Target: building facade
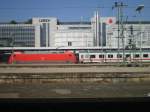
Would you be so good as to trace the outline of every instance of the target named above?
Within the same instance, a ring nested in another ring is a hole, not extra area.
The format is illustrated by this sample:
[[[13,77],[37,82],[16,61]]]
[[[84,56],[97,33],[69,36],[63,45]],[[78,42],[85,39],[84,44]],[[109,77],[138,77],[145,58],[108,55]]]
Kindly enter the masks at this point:
[[[39,46],[40,44],[40,26],[36,25],[20,24],[0,24],[0,46],[3,47],[1,46],[8,47],[41,47]]]
[[[84,47],[88,47],[93,46],[93,33],[91,27],[91,23],[89,22],[62,22],[61,24],[60,22],[58,26],[57,24],[57,31],[56,31],[54,36],[55,40],[54,38],[54,44],[55,42],[54,46],[69,46]]]
[[[124,47],[126,48],[130,46],[128,45],[134,44],[136,47],[141,48],[150,48],[150,22],[139,22],[135,21],[125,22],[123,26],[123,33],[124,31],[123,37],[118,36],[118,25],[115,17],[103,17],[99,16],[98,12],[95,12],[94,16],[92,17],[90,21],[67,22],[60,22],[57,18],[53,17],[44,18],[38,17],[32,18],[32,24],[0,24],[0,46],[6,46],[11,47],[9,46],[34,47],[70,47],[70,46],[75,47],[97,47],[118,48],[122,48],[123,46],[123,41],[124,43]]]
[[[41,43],[40,47],[65,47],[69,46],[76,47],[91,47],[95,46],[100,47],[98,46],[103,46],[105,47],[107,43],[107,26],[109,23],[109,27],[110,26],[116,22],[115,17],[107,17],[109,18],[99,17],[98,12],[97,11],[92,19],[91,17],[91,21],[87,21],[69,22],[61,22],[57,20],[58,19],[53,17],[49,18],[33,18],[32,20],[32,24],[35,25],[40,25],[40,31],[41,39],[40,37]]]
[[[123,38],[118,38],[118,25],[116,24],[107,27],[107,34],[106,32],[107,38],[107,47],[114,48],[123,48],[122,39],[124,39],[124,42],[125,46],[123,47],[127,48],[127,47],[132,44],[137,48],[150,48],[150,22],[142,21],[144,22],[133,21],[128,22],[124,23],[124,33]],[[118,45],[119,43],[119,47]]]
[[[54,36],[56,32],[57,28],[57,18],[51,17],[47,18],[32,18],[32,24],[35,25],[40,25],[40,39],[41,43],[40,46],[43,47],[49,47],[54,46]]]

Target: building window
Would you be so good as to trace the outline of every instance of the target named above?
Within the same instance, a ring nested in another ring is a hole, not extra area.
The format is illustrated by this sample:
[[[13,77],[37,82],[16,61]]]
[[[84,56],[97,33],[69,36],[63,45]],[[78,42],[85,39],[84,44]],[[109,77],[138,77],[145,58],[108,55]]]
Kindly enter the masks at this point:
[[[113,55],[112,54],[108,54],[108,58],[113,58]]]
[[[91,27],[68,27],[69,29],[74,30],[84,30],[91,29]]]
[[[72,42],[68,42],[68,46],[72,46]]]
[[[148,54],[143,54],[144,59],[145,58],[148,58]]]

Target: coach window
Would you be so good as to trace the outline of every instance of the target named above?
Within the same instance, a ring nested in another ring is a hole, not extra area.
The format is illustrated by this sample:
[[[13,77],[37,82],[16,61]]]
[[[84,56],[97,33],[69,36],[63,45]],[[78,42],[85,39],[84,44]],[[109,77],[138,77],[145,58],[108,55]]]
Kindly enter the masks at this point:
[[[104,58],[104,55],[99,55],[99,58]]]
[[[145,58],[148,58],[148,54],[143,54],[144,59]]]
[[[135,58],[139,58],[140,57],[139,54],[135,54],[134,57]]]
[[[85,58],[89,58],[89,55],[87,54],[86,53]]]
[[[108,54],[108,58],[113,58],[113,55],[112,54]]]
[[[90,55],[90,58],[95,58],[95,55]]]
[[[130,54],[126,54],[126,58],[130,57]]]
[[[84,58],[84,55],[81,55],[81,58]]]
[[[117,58],[122,58],[122,54],[117,54]]]

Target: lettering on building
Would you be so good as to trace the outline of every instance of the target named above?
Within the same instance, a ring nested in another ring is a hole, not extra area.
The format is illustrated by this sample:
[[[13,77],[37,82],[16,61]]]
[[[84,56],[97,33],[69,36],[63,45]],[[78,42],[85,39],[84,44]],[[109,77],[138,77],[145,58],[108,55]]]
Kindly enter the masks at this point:
[[[40,19],[39,22],[50,22],[50,19]]]

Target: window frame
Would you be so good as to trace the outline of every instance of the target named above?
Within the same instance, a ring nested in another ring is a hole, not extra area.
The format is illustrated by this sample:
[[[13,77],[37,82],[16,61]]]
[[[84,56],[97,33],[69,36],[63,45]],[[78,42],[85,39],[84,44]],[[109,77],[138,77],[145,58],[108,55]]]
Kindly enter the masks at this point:
[[[113,54],[108,54],[107,57],[109,58],[113,58],[114,57]]]
[[[148,58],[150,56],[147,54],[143,54],[143,56],[143,58]],[[148,55],[146,56],[144,56],[144,55]]]
[[[96,58],[96,55],[92,54],[91,56],[90,54],[90,58]]]

